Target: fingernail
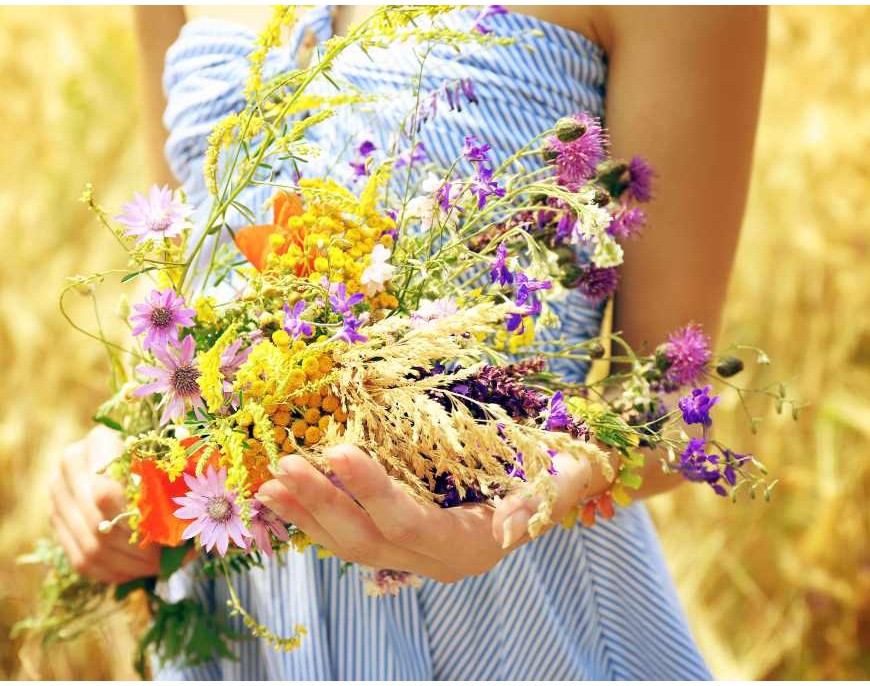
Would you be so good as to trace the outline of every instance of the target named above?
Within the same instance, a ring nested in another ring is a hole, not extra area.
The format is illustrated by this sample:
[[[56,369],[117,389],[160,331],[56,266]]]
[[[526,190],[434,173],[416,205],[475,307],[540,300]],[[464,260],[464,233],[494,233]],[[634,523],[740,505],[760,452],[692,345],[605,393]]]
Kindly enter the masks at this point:
[[[503,538],[502,545],[503,549],[507,549],[522,538],[525,534],[528,526],[529,514],[525,509],[520,509],[509,516],[505,521],[503,525]]]

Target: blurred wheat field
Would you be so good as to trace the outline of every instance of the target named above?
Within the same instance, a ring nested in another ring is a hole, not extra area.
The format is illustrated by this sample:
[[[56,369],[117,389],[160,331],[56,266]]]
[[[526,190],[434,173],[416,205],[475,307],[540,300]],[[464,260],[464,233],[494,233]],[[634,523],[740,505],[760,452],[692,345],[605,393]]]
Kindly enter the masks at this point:
[[[731,443],[760,455],[780,480],[772,504],[754,503],[733,507],[701,489],[686,488],[650,502],[673,575],[700,646],[717,678],[870,679],[870,258],[870,117],[870,8],[789,7],[772,9],[768,67],[751,195],[720,343],[754,342],[766,350],[775,363],[754,381],[788,378],[798,396],[812,403],[797,423],[771,412],[754,437],[736,401],[718,408],[721,434]],[[32,610],[40,574],[12,562],[47,530],[47,477],[59,447],[85,432],[91,411],[104,396],[106,368],[102,349],[70,328],[57,311],[57,296],[67,275],[89,272],[122,259],[113,242],[76,201],[86,181],[94,182],[101,204],[115,210],[132,190],[146,183],[139,129],[131,12],[122,8],[4,8],[0,8],[0,86],[6,95],[0,131],[4,162],[0,169],[0,234],[6,247],[0,279],[0,467],[6,476],[0,483],[0,678],[130,678],[131,622],[117,615],[99,631],[44,654],[37,647],[7,640],[11,624]],[[98,290],[107,329],[119,326],[112,309],[120,289],[108,281]],[[69,301],[74,314],[87,322],[93,303],[77,296]]]

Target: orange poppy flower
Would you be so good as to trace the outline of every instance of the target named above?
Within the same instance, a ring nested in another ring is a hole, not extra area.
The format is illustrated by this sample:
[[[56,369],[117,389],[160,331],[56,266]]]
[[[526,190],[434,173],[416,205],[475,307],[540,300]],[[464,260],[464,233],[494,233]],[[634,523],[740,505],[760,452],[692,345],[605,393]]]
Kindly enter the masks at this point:
[[[140,535],[140,546],[144,547],[151,543],[172,547],[182,544],[182,534],[190,522],[174,517],[174,511],[179,507],[171,498],[184,496],[189,490],[183,478],[179,477],[173,481],[151,460],[134,458],[131,464],[131,472],[139,475],[141,479],[137,504],[141,517],[138,528]],[[201,449],[189,457],[184,473],[194,475],[197,464],[205,448]],[[213,450],[207,464],[217,467],[218,452]],[[187,447],[199,439],[191,437],[181,441],[182,446]]]
[[[258,271],[262,271],[266,264],[269,254],[274,252],[279,255],[286,253],[290,246],[295,244],[300,248],[304,248],[304,232],[290,229],[288,223],[291,218],[303,214],[302,200],[298,194],[281,191],[276,196],[273,203],[273,224],[253,225],[244,227],[235,234],[235,242],[239,250]],[[281,235],[285,239],[283,244],[276,249],[271,246],[268,238],[273,234]]]

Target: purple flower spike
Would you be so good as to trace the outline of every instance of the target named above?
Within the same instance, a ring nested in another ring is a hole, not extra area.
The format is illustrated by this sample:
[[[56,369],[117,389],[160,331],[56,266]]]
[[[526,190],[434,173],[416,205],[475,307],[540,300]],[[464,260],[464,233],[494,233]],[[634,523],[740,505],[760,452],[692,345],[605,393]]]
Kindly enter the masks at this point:
[[[194,360],[195,350],[195,340],[189,335],[182,341],[180,349],[173,351],[170,347],[163,351],[154,351],[155,357],[165,366],[140,365],[136,367],[137,373],[156,379],[136,389],[133,394],[138,397],[159,393],[164,394],[161,404],[164,408],[160,421],[161,426],[182,417],[189,405],[197,414],[204,413],[205,407],[198,382],[200,372]]]
[[[685,386],[694,383],[701,375],[712,357],[710,349],[710,340],[698,324],[691,324],[671,334],[665,346],[665,356],[671,364],[665,374],[666,380],[678,386]]]
[[[708,396],[712,386],[708,385],[700,389],[696,388],[692,390],[690,395],[682,398],[678,401],[678,406],[681,411],[684,420],[686,424],[699,424],[703,426],[708,427],[713,423],[709,413],[712,408],[719,400],[719,396]]]
[[[508,253],[506,243],[501,243],[498,248],[496,254],[496,259],[490,271],[492,283],[497,283],[503,286],[508,285],[513,283],[514,277],[510,270],[507,267],[506,262]]]
[[[489,5],[481,10],[475,18],[472,30],[484,35],[492,34],[492,30],[482,23],[493,16],[503,15],[508,13],[508,11],[503,5]]]
[[[234,492],[226,490],[226,469],[222,467],[218,473],[210,465],[206,473],[194,477],[188,474],[183,475],[185,482],[190,489],[186,496],[173,498],[173,502],[183,506],[174,512],[177,518],[185,520],[195,520],[183,531],[182,538],[187,540],[199,535],[201,545],[207,552],[215,548],[220,556],[225,556],[231,540],[242,549],[248,549],[252,535],[241,520],[240,509]]]
[[[125,234],[141,243],[149,239],[160,241],[177,237],[186,229],[191,227],[187,218],[192,211],[192,207],[184,203],[179,192],[170,190],[168,186],[159,187],[154,184],[149,190],[147,198],[140,193],[135,193],[133,201],[123,206],[124,214],[114,218],[126,227]]]
[[[308,337],[313,336],[313,324],[300,318],[306,306],[305,302],[301,300],[294,305],[292,312],[289,308],[289,304],[285,303],[283,308],[285,313],[284,324],[283,329],[295,339],[303,336]]]
[[[194,309],[185,308],[185,299],[181,296],[177,295],[171,287],[162,291],[152,290],[146,303],[134,305],[135,314],[130,317],[130,322],[133,327],[132,331],[134,335],[146,334],[142,346],[147,350],[165,350],[169,342],[177,346],[179,342],[179,335],[178,331],[180,326],[193,326]]]

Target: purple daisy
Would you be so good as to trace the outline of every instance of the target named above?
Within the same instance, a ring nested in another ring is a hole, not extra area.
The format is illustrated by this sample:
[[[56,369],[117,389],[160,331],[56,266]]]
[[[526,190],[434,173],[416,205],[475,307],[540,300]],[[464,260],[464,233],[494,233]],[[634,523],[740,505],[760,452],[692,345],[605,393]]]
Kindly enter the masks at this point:
[[[617,268],[613,267],[601,268],[589,265],[582,270],[575,283],[575,287],[591,302],[597,304],[602,302],[611,296],[617,288],[619,276]]]
[[[199,535],[201,546],[207,551],[214,549],[222,556],[226,554],[231,539],[239,548],[248,549],[252,535],[242,521],[240,508],[236,501],[236,494],[226,489],[226,469],[222,467],[218,473],[210,465],[206,473],[195,476],[184,474],[184,480],[190,490],[185,496],[173,498],[173,502],[183,506],[174,512],[175,517],[184,520],[195,520],[183,531],[182,538],[187,540]]]
[[[638,208],[631,208],[623,207],[614,214],[611,221],[606,230],[608,234],[618,239],[623,240],[636,237],[646,223],[646,213],[642,210]]]
[[[703,331],[700,325],[692,323],[670,335],[664,347],[664,354],[670,365],[665,374],[666,380],[678,386],[686,386],[695,382],[703,372],[712,357],[710,349],[710,339]]]
[[[692,389],[691,394],[682,398],[677,403],[686,424],[699,424],[703,426],[708,427],[713,423],[709,413],[712,408],[719,400],[719,396],[708,396],[712,386],[707,385],[703,388],[698,388]]]
[[[652,197],[651,189],[654,172],[653,168],[641,157],[636,156],[631,159],[628,167],[629,181],[626,191],[628,197],[638,202],[648,202]]]
[[[605,148],[607,138],[598,120],[583,112],[573,116],[574,120],[582,127],[583,133],[572,140],[565,142],[554,136],[549,139],[549,148],[556,156],[555,161],[557,169],[559,182],[564,185],[574,185],[584,183],[594,174],[599,163],[606,158]]]
[[[147,350],[165,350],[168,343],[179,344],[179,337],[178,330],[180,326],[192,326],[195,310],[184,307],[186,303],[184,297],[177,295],[171,287],[162,291],[152,290],[147,301],[143,303],[134,305],[135,314],[130,317],[130,322],[133,327],[132,332],[136,336],[146,333],[142,346]]]
[[[156,379],[136,389],[133,395],[141,397],[156,393],[164,395],[160,404],[164,407],[160,422],[161,426],[182,417],[189,405],[197,413],[206,410],[198,382],[200,372],[194,360],[195,350],[195,341],[191,335],[186,335],[179,349],[156,350],[153,355],[165,366],[140,365],[136,367],[137,373]]]
[[[135,193],[133,201],[122,206],[125,213],[114,218],[126,227],[125,234],[142,242],[149,239],[158,240],[175,238],[191,226],[188,217],[192,211],[192,207],[184,203],[178,191],[173,191],[167,186],[160,187],[153,185],[149,190],[147,198],[140,193]]]
[[[268,557],[272,557],[273,551],[271,540],[271,534],[280,541],[286,543],[289,539],[289,534],[286,527],[276,514],[258,500],[254,499],[250,501],[251,513],[250,531],[257,548]],[[250,546],[250,539],[247,546]]]
[[[302,320],[301,316],[306,307],[306,303],[300,299],[294,306],[292,312],[289,307],[289,304],[285,303],[284,308],[285,315],[283,327],[285,331],[295,339],[303,336],[308,337],[313,336],[313,324],[308,321]]]

